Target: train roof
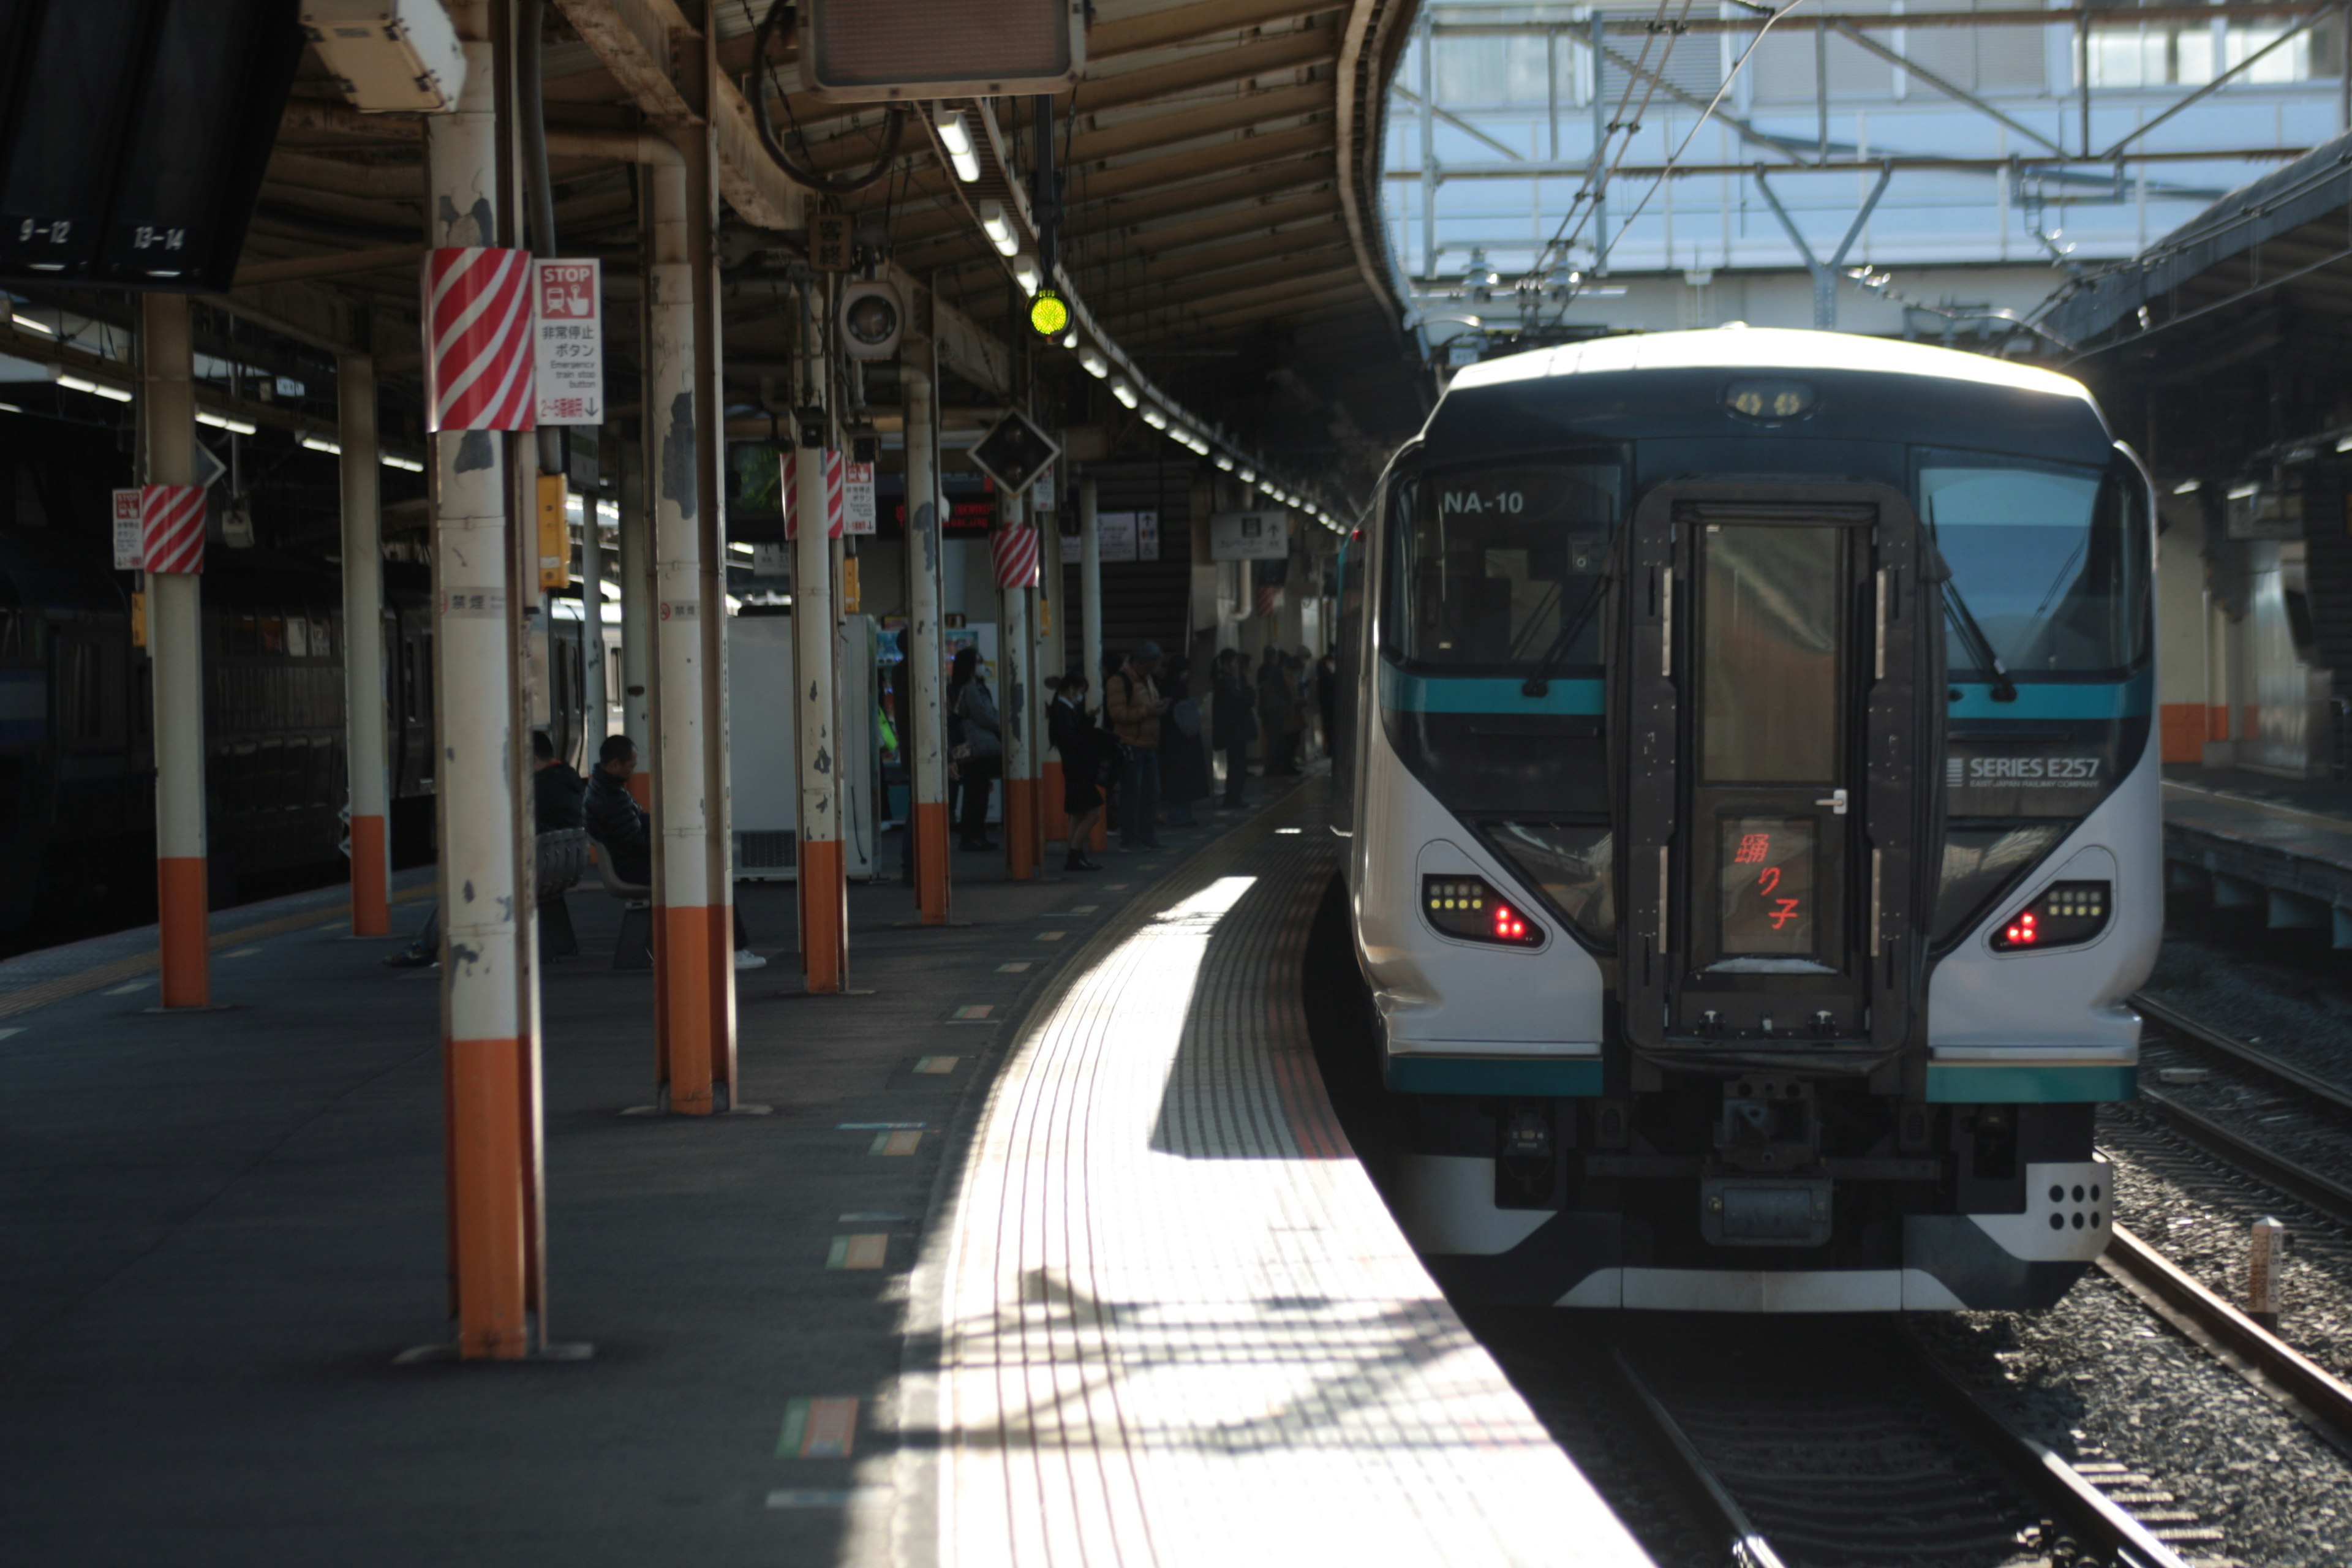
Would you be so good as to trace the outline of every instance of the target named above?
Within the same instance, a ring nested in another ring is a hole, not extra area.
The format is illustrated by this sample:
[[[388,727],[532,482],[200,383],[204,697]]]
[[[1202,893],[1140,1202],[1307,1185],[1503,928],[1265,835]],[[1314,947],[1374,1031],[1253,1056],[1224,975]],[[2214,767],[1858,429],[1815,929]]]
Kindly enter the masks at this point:
[[[1643,442],[1694,438],[1748,442],[1740,461],[1773,463],[1756,441],[1958,446],[2072,463],[2103,463],[2115,439],[2087,388],[2069,377],[1987,356],[1855,334],[1780,329],[1718,329],[1615,337],[1518,353],[1464,368],[1440,399],[1423,434],[1423,446],[1465,456],[1557,447],[1561,441]],[[1725,401],[1727,383],[1746,376],[1798,380],[1817,390],[1818,400],[1791,420],[1760,423],[1738,419]],[[1841,462],[1864,460],[1858,445]]]
[[[1621,335],[1505,356],[1467,367],[1454,376],[1448,392],[1466,391],[1514,382],[1609,372],[1717,370],[1797,374],[1837,372],[1938,378],[2092,402],[2088,389],[2074,378],[1980,354],[1866,335],[1810,330],[1727,328],[1710,330]]]

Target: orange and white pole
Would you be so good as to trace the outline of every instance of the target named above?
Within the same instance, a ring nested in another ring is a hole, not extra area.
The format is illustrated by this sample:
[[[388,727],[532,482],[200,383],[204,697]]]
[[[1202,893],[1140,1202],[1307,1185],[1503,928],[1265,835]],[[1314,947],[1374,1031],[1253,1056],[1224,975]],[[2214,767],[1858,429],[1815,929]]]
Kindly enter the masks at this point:
[[[207,862],[200,580],[204,503],[195,499],[195,557],[180,570],[160,569],[164,558],[154,548],[155,523],[147,522],[146,635],[151,663],[154,745],[161,999],[165,1008],[200,1008],[209,1005]],[[153,292],[142,297],[143,409],[150,510],[160,487],[192,487],[195,479],[192,333],[186,296]]]
[[[921,924],[944,925],[949,917],[951,881],[940,606],[941,524],[938,501],[935,411],[928,344],[908,350],[907,360],[922,359],[921,368],[908,363],[901,372],[908,488],[908,598],[910,769],[917,892]]]
[[[1097,480],[1086,476],[1079,480],[1080,603],[1082,616],[1082,658],[1092,700],[1098,706],[1107,700],[1102,652],[1103,623],[1101,598]],[[1097,816],[1089,847],[1095,850],[1107,849],[1107,813]]]
[[[1032,879],[1037,864],[1034,767],[1029,698],[1034,647],[1029,630],[1029,603],[1032,592],[1025,580],[1010,586],[1000,571],[1000,601],[998,693],[1003,746],[1004,847],[1013,880]],[[1019,494],[1001,494],[999,528],[1008,533],[1024,526],[1025,502]]]
[[[352,353],[339,356],[337,376],[341,505],[341,533],[352,931],[354,936],[382,936],[390,932],[387,742],[384,689],[378,415],[375,368],[371,355]]]
[[[1042,863],[1045,843],[1068,839],[1070,821],[1066,804],[1063,764],[1059,753],[1050,746],[1050,728],[1045,720],[1051,700],[1045,682],[1064,673],[1067,604],[1064,595],[1058,515],[1047,510],[1037,519],[1040,561],[1034,690],[1031,711],[1041,762],[1038,770],[1039,851]]]
[[[842,991],[846,973],[846,889],[837,771],[835,626],[830,524],[833,512],[824,436],[830,422],[819,418],[814,429],[795,429],[795,442],[814,435],[817,445],[799,444],[793,467],[795,527],[792,576],[796,718],[795,756],[799,777],[797,894],[801,953],[808,993],[820,994]],[[803,366],[816,369],[824,363],[825,316],[822,289],[805,290],[801,339]],[[809,384],[824,386],[827,379],[812,374]]]
[[[510,527],[507,433],[523,423],[511,405],[490,407],[483,388],[511,384],[505,372],[530,363],[528,256],[500,247],[497,80],[487,4],[453,6],[468,68],[458,110],[426,119],[428,179],[426,348],[434,451],[432,538],[436,595],[436,800],[444,941],[443,1013],[448,1141],[447,1177],[458,1353],[467,1359],[520,1359],[545,1339],[543,1319],[534,1335],[530,1315],[541,1297],[540,1102],[535,975],[524,954],[515,764],[520,592]]]
[[[703,685],[708,672],[701,623],[704,595],[698,441],[697,304],[689,248],[689,180],[684,163],[648,166],[655,231],[646,309],[649,328],[645,445],[653,509],[655,640],[653,781],[658,1027],[668,1110],[678,1114],[712,1113],[716,1040],[710,984],[710,892]]]

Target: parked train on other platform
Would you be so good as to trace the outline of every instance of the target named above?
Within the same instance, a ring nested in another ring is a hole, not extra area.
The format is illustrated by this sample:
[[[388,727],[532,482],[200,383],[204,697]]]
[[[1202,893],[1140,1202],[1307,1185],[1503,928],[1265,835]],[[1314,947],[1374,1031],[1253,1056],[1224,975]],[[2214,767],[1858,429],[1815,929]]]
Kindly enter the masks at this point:
[[[2114,1194],[2092,1140],[2098,1105],[2135,1095],[2139,1022],[2126,1001],[2153,966],[2163,915],[2150,609],[2154,502],[2147,477],[2077,382],[1985,357],[1844,334],[1728,329],[1612,339],[1503,358],[1464,370],[1391,468],[1347,563],[1343,635],[1355,703],[1337,792],[1358,957],[1374,1003],[1382,1079],[1402,1131],[1391,1193],[1404,1227],[1444,1284],[1469,1298],[1581,1306],[1771,1311],[2047,1307],[2104,1246]]]
[[[150,664],[133,638],[133,574],[111,571],[72,534],[22,528],[0,534],[0,941],[37,924],[77,930],[115,910],[132,920],[152,906],[154,803]],[[332,879],[343,862],[347,795],[341,584],[335,565],[270,552],[213,549],[203,574],[206,813],[214,906]],[[409,859],[429,859],[433,835],[432,635],[427,576],[423,568],[388,563],[383,630],[394,851]],[[570,749],[582,731],[578,605],[561,600],[548,649],[551,717],[559,744]]]

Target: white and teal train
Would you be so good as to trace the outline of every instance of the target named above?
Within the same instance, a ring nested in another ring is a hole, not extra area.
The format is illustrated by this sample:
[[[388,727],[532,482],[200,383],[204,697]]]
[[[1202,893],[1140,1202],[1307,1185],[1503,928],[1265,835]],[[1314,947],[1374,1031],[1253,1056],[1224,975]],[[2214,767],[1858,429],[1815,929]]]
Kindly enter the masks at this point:
[[[1337,794],[1358,955],[1376,1007],[1382,1078],[1401,1129],[1392,1194],[1408,1233],[1447,1288],[1476,1300],[1766,1312],[2038,1307],[2057,1300],[2105,1244],[2114,1194],[2092,1145],[2096,1106],[2135,1095],[2139,1022],[2126,1005],[2158,945],[2163,892],[2149,610],[2154,508],[2147,475],[2075,381],[1984,357],[1842,334],[1728,329],[1612,339],[1502,358],[1465,370],[1391,468],[1345,567],[1351,709]]]

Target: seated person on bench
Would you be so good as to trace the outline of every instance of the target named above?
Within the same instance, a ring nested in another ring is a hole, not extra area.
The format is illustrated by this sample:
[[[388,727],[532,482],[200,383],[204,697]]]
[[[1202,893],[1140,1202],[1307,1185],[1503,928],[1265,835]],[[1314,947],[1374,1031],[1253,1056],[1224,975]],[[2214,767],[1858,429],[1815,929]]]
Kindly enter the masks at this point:
[[[583,794],[587,782],[558,756],[551,738],[544,731],[532,731],[534,831],[541,834],[583,827]],[[413,942],[384,959],[385,966],[405,968],[429,966],[439,963],[439,909],[436,902]]]
[[[625,787],[637,764],[636,748],[625,734],[614,734],[604,741],[598,763],[590,777],[583,805],[586,829],[611,859],[612,869],[624,882],[648,887],[652,880],[648,818]],[[734,907],[735,968],[745,971],[764,967],[768,960],[750,951],[739,904]]]

